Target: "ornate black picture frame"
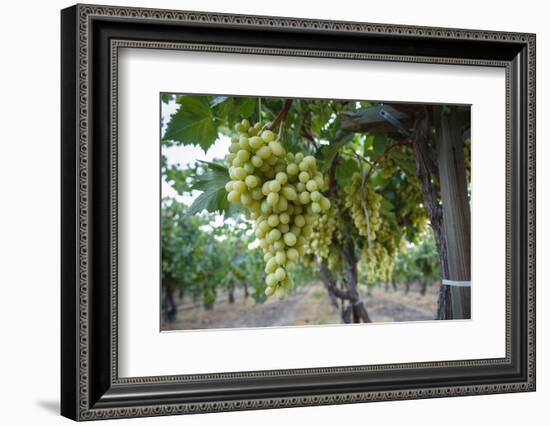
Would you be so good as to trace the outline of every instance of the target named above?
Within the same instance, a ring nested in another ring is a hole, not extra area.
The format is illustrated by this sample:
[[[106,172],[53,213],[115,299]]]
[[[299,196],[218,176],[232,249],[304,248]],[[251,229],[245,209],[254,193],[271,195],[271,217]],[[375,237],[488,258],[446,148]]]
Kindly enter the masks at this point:
[[[528,34],[284,18],[83,5],[77,5],[61,11],[62,96],[62,267],[61,300],[62,339],[61,414],[75,420],[178,414],[484,394],[535,390],[535,35]],[[117,84],[117,52],[120,47],[171,49],[300,56],[501,67],[506,71],[506,344],[505,358],[420,363],[375,365],[174,376],[119,378],[117,362]]]

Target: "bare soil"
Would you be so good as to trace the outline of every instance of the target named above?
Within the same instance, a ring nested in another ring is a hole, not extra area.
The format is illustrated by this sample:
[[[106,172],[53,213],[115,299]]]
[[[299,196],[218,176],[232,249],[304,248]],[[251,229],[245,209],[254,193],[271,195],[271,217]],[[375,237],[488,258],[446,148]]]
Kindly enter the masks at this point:
[[[226,294],[219,294],[216,302],[212,310],[205,310],[200,303],[185,300],[179,301],[177,317],[174,322],[162,322],[161,326],[162,330],[206,329],[268,327],[331,324],[341,324],[340,312],[331,304],[326,291],[320,283],[313,283],[306,287],[301,287],[281,301],[273,297],[262,304],[257,304],[252,297],[247,298],[240,292],[235,292],[235,302],[230,305]],[[368,293],[362,294],[371,320],[376,323],[387,322],[414,321],[432,320],[436,318],[438,285],[434,284],[429,286],[425,295],[421,295],[418,286],[412,284],[409,292],[405,293],[402,285],[396,291],[391,288],[376,287]]]

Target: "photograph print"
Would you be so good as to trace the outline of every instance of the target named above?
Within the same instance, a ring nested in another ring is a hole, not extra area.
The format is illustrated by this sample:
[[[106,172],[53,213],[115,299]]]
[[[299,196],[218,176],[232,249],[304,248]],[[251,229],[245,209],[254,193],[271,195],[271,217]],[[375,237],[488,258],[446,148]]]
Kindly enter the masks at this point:
[[[171,93],[160,94],[161,257],[160,331],[181,330],[333,325],[470,319],[470,240],[471,150],[469,105],[359,100],[313,99]]]

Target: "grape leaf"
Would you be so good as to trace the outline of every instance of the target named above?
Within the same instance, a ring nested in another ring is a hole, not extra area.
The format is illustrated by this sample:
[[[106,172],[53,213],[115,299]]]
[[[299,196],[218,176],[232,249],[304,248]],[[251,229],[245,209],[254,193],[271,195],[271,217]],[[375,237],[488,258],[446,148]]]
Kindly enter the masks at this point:
[[[221,96],[215,96],[210,102],[210,107],[214,110],[214,114],[217,119],[225,123],[230,127],[242,117],[243,118],[252,119],[256,108],[257,98],[245,98]]]
[[[322,167],[322,171],[326,171],[333,159],[336,154],[339,150],[341,148],[350,142],[353,138],[353,133],[348,133],[339,140],[339,141],[331,143],[327,145],[322,146],[319,151],[321,155],[323,160]]]
[[[161,96],[161,101],[164,103],[169,103],[174,97],[174,95],[169,93],[162,93]]]
[[[409,175],[416,175],[416,168],[415,163],[410,153],[405,153],[399,150],[399,149],[393,149],[390,154],[390,158],[395,161],[398,166]]]
[[[171,116],[163,139],[182,143],[184,145],[198,145],[206,152],[211,145],[217,140],[217,130],[211,112],[209,103],[207,97],[203,96],[181,96],[178,100],[180,107],[177,112]]]
[[[387,211],[387,212],[394,211],[394,206],[389,200],[385,198],[381,198],[380,203],[381,201],[381,209]]]
[[[212,187],[225,187],[225,184],[230,180],[228,170],[225,166],[207,161],[199,161],[205,170],[201,173],[196,174],[193,180],[191,187],[194,190],[206,191]]]
[[[340,186],[343,187],[347,186],[349,183],[353,174],[359,170],[359,167],[357,161],[347,158],[345,159],[341,159],[336,170],[336,178]]]
[[[373,145],[373,150],[375,155],[378,156],[382,154],[385,150],[387,146],[388,142],[387,141],[387,136],[384,134],[377,134],[374,136]]]
[[[363,142],[363,156],[367,157],[369,156],[369,152],[373,149],[374,139],[375,139],[375,135],[371,134],[367,134],[367,135]]]
[[[230,204],[227,200],[227,193],[225,189],[225,185],[230,179],[228,169],[222,165],[210,162],[200,161],[201,164],[205,166],[206,170],[202,173],[195,176],[191,185],[191,188],[202,192],[194,201],[185,214],[192,215],[203,211],[223,213],[227,217],[232,215],[239,211],[235,205]]]
[[[250,119],[254,113],[257,103],[257,98],[252,98],[243,97],[239,98],[234,98],[232,110],[228,117],[230,122],[236,121],[240,116]]]

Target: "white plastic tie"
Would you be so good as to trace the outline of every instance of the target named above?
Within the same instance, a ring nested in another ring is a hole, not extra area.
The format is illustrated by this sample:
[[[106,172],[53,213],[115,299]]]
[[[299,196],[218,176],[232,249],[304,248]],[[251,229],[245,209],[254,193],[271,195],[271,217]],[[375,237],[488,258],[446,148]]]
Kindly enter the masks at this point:
[[[471,287],[471,281],[461,281],[447,280],[445,279],[441,281],[443,285],[459,287]]]

